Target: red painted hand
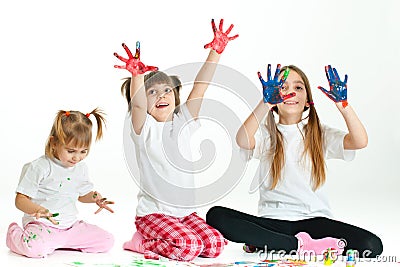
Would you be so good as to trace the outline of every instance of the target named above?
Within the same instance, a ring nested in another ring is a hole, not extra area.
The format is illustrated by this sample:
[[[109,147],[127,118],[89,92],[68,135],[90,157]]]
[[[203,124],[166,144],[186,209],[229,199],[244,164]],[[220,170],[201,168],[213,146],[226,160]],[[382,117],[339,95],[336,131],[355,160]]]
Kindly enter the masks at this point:
[[[137,76],[137,75],[146,73],[148,71],[157,71],[159,67],[152,66],[148,66],[144,64],[140,61],[140,43],[138,40],[136,43],[136,52],[134,56],[133,55],[130,50],[126,45],[124,42],[122,45],[126,52],[128,56],[128,59],[125,58],[121,56],[116,53],[114,53],[114,57],[115,56],[126,64],[124,66],[118,65],[114,65],[115,68],[125,69],[129,71],[133,76]]]
[[[239,35],[237,34],[231,37],[228,37],[228,35],[231,31],[234,25],[232,23],[226,32],[224,34],[223,29],[223,19],[220,20],[219,28],[218,31],[215,25],[214,19],[213,18],[211,22],[214,35],[214,39],[209,43],[204,46],[204,48],[211,48],[217,52],[217,53],[221,54],[224,50],[229,41],[236,39]]]

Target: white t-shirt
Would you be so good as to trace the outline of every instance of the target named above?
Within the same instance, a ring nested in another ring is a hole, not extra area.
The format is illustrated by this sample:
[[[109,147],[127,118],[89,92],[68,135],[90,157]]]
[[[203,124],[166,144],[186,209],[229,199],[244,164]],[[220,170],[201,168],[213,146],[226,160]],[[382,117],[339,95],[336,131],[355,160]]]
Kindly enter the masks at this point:
[[[289,220],[298,220],[320,216],[333,218],[323,186],[314,191],[311,176],[311,168],[310,161],[306,162],[302,156],[304,148],[304,143],[302,135],[299,129],[304,133],[303,129],[304,123],[297,124],[287,125],[277,124],[278,129],[282,133],[284,140],[284,145],[285,163],[282,170],[282,178],[273,190],[270,189],[272,179],[269,175],[271,163],[268,156],[268,151],[270,147],[270,141],[269,134],[266,127],[260,127],[255,136],[255,147],[253,151],[253,157],[260,160],[260,165],[255,178],[260,186],[259,190],[260,196],[258,207],[259,216],[278,219]],[[351,150],[344,150],[343,144],[343,140],[346,133],[340,130],[331,128],[322,124],[323,138],[324,142],[323,146],[325,159],[341,159],[347,161],[354,159],[355,155],[355,151]]]
[[[140,135],[137,135],[131,127],[131,135],[135,148],[136,157],[140,175],[139,181],[140,189],[138,196],[138,205],[136,211],[136,216],[144,216],[153,213],[160,213],[178,217],[186,216],[194,212],[195,188],[192,161],[192,154],[190,146],[190,139],[193,132],[200,126],[199,122],[193,119],[185,104],[180,106],[181,111],[174,115],[172,121],[164,122],[157,122],[152,116],[148,114]]]
[[[46,208],[52,213],[60,213],[54,219],[60,223],[55,225],[45,218],[40,218],[39,221],[53,227],[64,229],[73,225],[77,220],[77,216],[78,212],[76,206],[76,202],[79,196],[87,195],[93,188],[93,184],[89,181],[88,174],[88,170],[86,165],[83,161],[78,163],[73,167],[64,167],[58,159],[52,160],[45,156],[44,156],[24,165],[22,171],[19,183],[17,187],[16,192],[23,194],[31,198],[31,201]],[[25,213],[22,221],[24,226],[28,223],[37,219]]]

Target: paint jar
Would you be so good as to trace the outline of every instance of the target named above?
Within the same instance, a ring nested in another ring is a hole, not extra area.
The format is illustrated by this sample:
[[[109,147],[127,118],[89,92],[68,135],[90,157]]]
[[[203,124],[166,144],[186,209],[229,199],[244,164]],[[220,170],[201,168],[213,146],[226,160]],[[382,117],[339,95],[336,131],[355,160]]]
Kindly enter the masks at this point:
[[[348,251],[347,249],[346,256],[346,267],[354,267],[356,263],[356,259],[357,251],[355,250],[349,249]]]

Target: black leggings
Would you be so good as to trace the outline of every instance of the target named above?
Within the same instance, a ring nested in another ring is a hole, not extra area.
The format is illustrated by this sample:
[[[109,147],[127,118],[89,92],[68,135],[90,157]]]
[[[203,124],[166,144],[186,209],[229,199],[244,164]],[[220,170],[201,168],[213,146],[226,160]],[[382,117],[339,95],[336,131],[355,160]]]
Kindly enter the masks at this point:
[[[230,241],[252,245],[260,249],[264,249],[266,245],[269,250],[283,250],[287,252],[298,249],[298,241],[295,235],[300,232],[307,232],[312,238],[317,239],[327,237],[342,238],[346,240],[347,244],[346,249],[354,249],[358,251],[361,257],[375,257],[383,252],[383,246],[380,238],[368,231],[355,226],[338,221],[322,217],[313,218],[296,221],[292,221],[264,218],[251,215],[227,208],[217,206],[212,208],[207,212],[206,219],[207,223],[221,232]]]

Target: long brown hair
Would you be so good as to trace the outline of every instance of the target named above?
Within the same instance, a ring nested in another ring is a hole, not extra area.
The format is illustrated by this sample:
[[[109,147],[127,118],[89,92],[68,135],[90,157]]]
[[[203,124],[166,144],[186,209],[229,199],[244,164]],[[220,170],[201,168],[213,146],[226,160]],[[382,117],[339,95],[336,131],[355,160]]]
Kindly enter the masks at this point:
[[[179,113],[180,97],[180,91],[182,87],[181,82],[178,76],[169,76],[163,72],[159,71],[154,71],[149,73],[144,76],[144,82],[145,90],[149,89],[156,84],[166,84],[170,86],[174,92],[175,102],[175,108],[174,113]],[[127,101],[129,106],[128,107],[130,111],[130,104],[131,98],[130,91],[131,77],[123,78],[124,82],[121,86],[121,92],[125,97]]]
[[[311,174],[314,191],[324,184],[326,177],[326,168],[323,149],[323,136],[319,118],[316,110],[313,104],[313,100],[309,80],[303,71],[294,65],[291,65],[281,68],[280,74],[284,72],[288,67],[291,71],[295,71],[303,80],[307,94],[307,103],[311,103],[309,108],[305,106],[304,111],[309,110],[308,119],[308,123],[304,125],[304,137],[303,135],[304,144],[303,159],[309,158],[311,165]],[[274,189],[277,185],[282,177],[281,175],[285,160],[284,149],[284,144],[283,137],[276,124],[273,112],[278,112],[277,105],[273,109],[268,112],[266,125],[267,129],[270,134],[270,138],[271,144],[270,148],[272,161],[270,172],[272,178],[271,189]]]
[[[90,149],[92,138],[92,122],[89,117],[92,115],[96,118],[97,128],[96,141],[102,138],[103,134],[103,128],[105,125],[104,113],[100,109],[96,108],[90,112],[85,114],[79,111],[69,111],[59,110],[56,115],[46,144],[45,151],[46,156],[53,159],[55,156],[52,148],[52,144],[57,144],[70,145],[78,147],[86,147]]]

